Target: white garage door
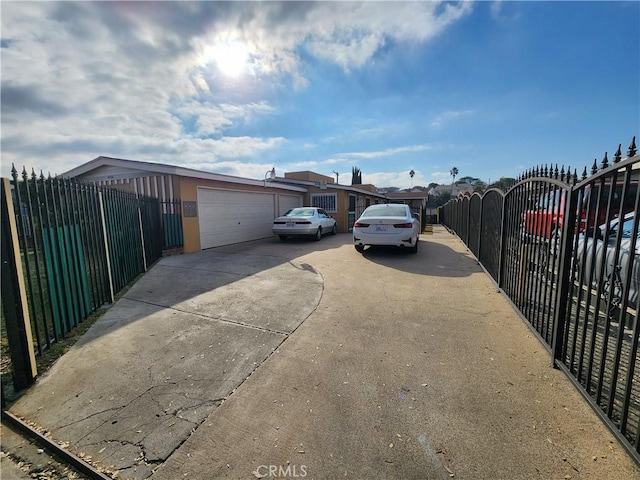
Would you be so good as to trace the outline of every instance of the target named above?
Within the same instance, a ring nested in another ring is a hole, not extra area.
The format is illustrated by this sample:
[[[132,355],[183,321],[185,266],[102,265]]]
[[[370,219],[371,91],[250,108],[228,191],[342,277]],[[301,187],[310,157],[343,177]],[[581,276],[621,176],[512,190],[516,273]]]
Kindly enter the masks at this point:
[[[199,187],[197,193],[201,249],[203,249],[269,237],[273,235],[271,231],[274,217],[274,195],[272,194],[213,189]]]
[[[303,201],[302,196],[298,195],[293,195],[279,194],[279,215],[283,215],[285,213],[290,209],[303,206]]]

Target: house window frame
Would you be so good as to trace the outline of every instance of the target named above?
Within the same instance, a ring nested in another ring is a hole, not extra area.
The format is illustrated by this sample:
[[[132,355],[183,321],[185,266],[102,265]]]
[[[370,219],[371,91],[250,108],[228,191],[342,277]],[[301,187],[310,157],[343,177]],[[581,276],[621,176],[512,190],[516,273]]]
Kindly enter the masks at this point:
[[[312,193],[310,196],[311,206],[320,208],[324,210],[329,213],[337,213],[337,193]],[[328,199],[326,200],[321,200],[320,202],[316,202],[318,198]]]

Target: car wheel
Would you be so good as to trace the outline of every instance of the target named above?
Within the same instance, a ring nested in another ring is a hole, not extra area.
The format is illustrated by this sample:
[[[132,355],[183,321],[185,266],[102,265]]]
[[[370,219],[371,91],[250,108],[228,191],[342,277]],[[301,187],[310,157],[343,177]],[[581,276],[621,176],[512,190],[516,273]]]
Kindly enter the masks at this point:
[[[362,253],[364,252],[364,246],[362,245],[356,245],[354,246],[357,252]]]
[[[316,232],[315,237],[314,236],[315,241],[320,241],[322,237],[322,229],[320,226]]]
[[[282,241],[286,241],[288,237],[285,235],[279,235],[280,240]]]
[[[331,234],[334,235],[338,234],[337,233],[337,225],[335,222],[332,228]]]
[[[410,248],[410,253],[415,254],[417,254],[418,250],[418,238],[416,238],[416,241],[414,246]]]

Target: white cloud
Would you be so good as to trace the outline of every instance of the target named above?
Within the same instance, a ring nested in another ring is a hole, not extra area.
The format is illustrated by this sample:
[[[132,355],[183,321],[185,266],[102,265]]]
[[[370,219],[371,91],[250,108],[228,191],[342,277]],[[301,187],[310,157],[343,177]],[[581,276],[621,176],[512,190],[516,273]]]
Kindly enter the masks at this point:
[[[270,138],[233,136],[235,127],[276,112],[257,87],[261,78],[289,79],[295,89],[308,86],[302,53],[314,55],[348,70],[363,66],[390,40],[405,42],[426,42],[472,10],[468,2],[453,5],[434,2],[314,2],[2,2],[2,123],[3,175],[11,162],[51,166],[57,171],[65,171],[102,154],[144,160],[179,162],[248,157],[279,149],[286,141],[281,135]],[[206,48],[227,38],[247,44],[247,78],[235,81],[223,78],[205,54]],[[351,158],[375,158],[376,152],[351,153]],[[395,155],[394,148],[381,155]],[[189,131],[187,119],[196,127]]]
[[[502,9],[503,4],[502,0],[496,0],[491,3],[490,7],[490,11],[493,18],[496,19],[500,17],[500,13]]]
[[[188,102],[176,109],[176,113],[186,117],[194,117],[197,127],[196,133],[202,135],[208,135],[220,133],[227,127],[233,126],[236,119],[242,122],[248,122],[257,115],[266,115],[274,113],[274,109],[265,102],[253,103],[240,105],[226,104],[212,104],[208,102],[198,102],[194,100]]]
[[[449,122],[458,118],[473,115],[477,112],[474,110],[464,110],[462,111],[448,111],[444,112],[439,115],[431,122],[430,127],[440,127]]]
[[[417,152],[431,149],[432,147],[428,145],[415,145],[411,146],[407,146],[387,149],[379,151],[359,152],[340,153],[339,155],[350,158],[356,158],[369,159],[385,157],[391,156],[403,153],[413,152]]]

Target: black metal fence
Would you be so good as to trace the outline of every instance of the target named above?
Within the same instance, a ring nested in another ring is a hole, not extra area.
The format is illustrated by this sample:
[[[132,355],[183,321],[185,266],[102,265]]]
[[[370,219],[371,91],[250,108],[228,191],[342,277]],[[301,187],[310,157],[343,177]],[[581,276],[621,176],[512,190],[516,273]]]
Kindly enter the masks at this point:
[[[2,235],[3,239],[3,269],[16,272],[14,276],[3,277],[2,296],[3,328],[18,335],[8,337],[8,346],[13,366],[13,381],[16,389],[24,388],[33,381],[33,367],[28,365],[24,371],[16,372],[16,367],[31,363],[30,354],[40,355],[105,303],[113,303],[114,295],[144,271],[162,255],[163,237],[161,208],[158,199],[80,183],[76,180],[38,176],[33,172],[29,176],[25,168],[20,177],[14,167],[11,181],[2,181],[3,191]],[[25,305],[20,304],[18,278],[24,278]],[[10,257],[11,244],[18,246],[18,253]],[[33,353],[24,345],[32,340]],[[12,212],[5,204],[13,204]]]
[[[439,210],[441,222],[456,233],[475,255],[553,356],[553,366],[563,370],[636,461],[640,464],[640,373],[636,370],[639,337],[640,283],[640,160],[634,138],[624,159],[619,146],[611,163],[606,153],[600,165],[595,160],[589,176],[586,167],[580,177],[569,168],[545,165],[528,171],[505,193],[496,189],[451,200]]]

